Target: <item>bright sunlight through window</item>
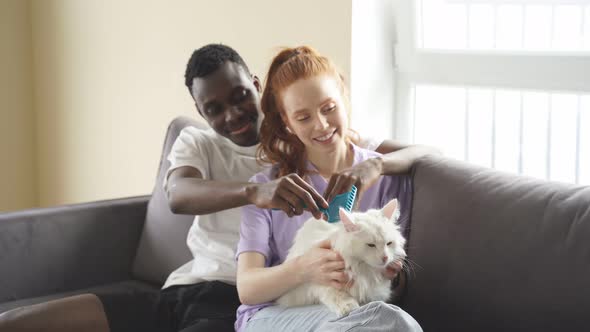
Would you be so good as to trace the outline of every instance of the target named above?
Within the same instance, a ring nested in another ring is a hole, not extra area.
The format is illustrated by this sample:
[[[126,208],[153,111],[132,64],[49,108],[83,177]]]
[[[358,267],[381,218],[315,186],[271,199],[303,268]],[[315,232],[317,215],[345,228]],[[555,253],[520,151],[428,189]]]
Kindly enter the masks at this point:
[[[498,50],[511,51],[590,52],[590,2],[582,0],[519,0],[506,1],[490,0],[416,0],[417,46],[424,49],[457,50]]]

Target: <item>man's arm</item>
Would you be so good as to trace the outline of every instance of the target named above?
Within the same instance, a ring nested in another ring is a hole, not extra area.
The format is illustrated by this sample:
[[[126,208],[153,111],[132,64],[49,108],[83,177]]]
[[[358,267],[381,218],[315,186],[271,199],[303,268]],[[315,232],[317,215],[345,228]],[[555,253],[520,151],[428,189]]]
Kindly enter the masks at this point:
[[[167,195],[170,208],[173,213],[178,214],[203,215],[237,207],[249,204],[246,192],[247,182],[220,181],[204,180],[200,171],[193,167],[187,166],[183,166],[172,171],[169,175],[167,187]]]
[[[391,140],[384,140],[375,151],[382,154],[381,158],[380,175],[391,175],[407,173],[416,160],[426,155],[438,155],[442,154],[439,150],[433,147],[424,145],[410,145]]]
[[[302,214],[304,210],[308,210],[317,218],[322,217],[317,204],[327,207],[327,203],[319,193],[297,175],[293,174],[263,184],[245,182],[210,180],[203,179],[202,175],[195,167],[183,166],[172,171],[168,177],[167,196],[172,213],[198,215],[207,214],[251,204],[261,208],[277,208],[283,210],[290,216]]]
[[[439,150],[433,147],[422,145],[410,145],[391,140],[385,140],[379,145],[375,151],[383,154],[380,157],[368,159],[350,168],[334,174],[331,178],[324,194],[327,201],[331,201],[333,197],[339,194],[350,190],[352,185],[356,186],[359,193],[358,198],[368,188],[374,184],[382,175],[393,175],[407,173],[416,160],[426,155],[433,154],[442,154]]]

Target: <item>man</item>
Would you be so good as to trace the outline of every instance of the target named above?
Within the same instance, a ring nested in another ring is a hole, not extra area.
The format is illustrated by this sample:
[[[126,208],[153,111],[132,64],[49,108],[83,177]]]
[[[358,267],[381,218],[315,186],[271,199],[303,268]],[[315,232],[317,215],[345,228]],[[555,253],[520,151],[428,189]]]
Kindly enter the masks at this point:
[[[236,51],[224,45],[210,44],[195,51],[190,58],[185,75],[185,82],[200,114],[210,126],[212,130],[184,129],[173,146],[169,158],[171,164],[164,185],[168,195],[171,210],[175,213],[198,215],[188,234],[187,242],[194,259],[173,272],[167,280],[158,299],[149,293],[85,294],[13,310],[0,316],[0,331],[107,331],[232,331],[239,300],[235,286],[236,265],[234,258],[235,249],[239,236],[240,207],[251,203],[262,208],[280,208],[290,216],[302,214],[306,209],[318,218],[322,217],[317,205],[326,207],[331,197],[356,185],[360,194],[382,174],[394,174],[422,155],[436,151],[427,147],[402,145],[391,141],[379,142],[367,140],[361,145],[388,155],[366,161],[333,177],[323,197],[298,176],[292,175],[264,184],[247,183],[249,178],[262,169],[255,156],[258,143],[258,131],[261,120],[260,101],[261,84],[258,78],[251,74],[245,62]],[[392,278],[396,275],[400,265],[388,270]]]

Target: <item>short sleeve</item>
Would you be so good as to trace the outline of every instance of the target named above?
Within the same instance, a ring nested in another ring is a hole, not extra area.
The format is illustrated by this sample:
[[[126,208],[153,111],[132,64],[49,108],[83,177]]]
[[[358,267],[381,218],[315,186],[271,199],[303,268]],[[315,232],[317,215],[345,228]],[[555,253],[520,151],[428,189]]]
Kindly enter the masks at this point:
[[[205,134],[205,130],[200,129],[193,127],[187,127],[182,130],[173,145],[167,159],[171,164],[164,178],[164,189],[166,190],[167,181],[170,174],[175,169],[185,166],[189,166],[195,168],[200,172],[204,179],[208,179],[210,177],[208,165],[208,155],[205,147],[208,141],[208,138]]]
[[[269,266],[271,256],[270,241],[270,222],[271,218],[268,210],[258,208],[254,205],[249,205],[242,208],[242,213],[240,227],[240,237],[236,252],[236,259],[242,252],[257,252],[261,254],[265,257],[265,266]]]
[[[368,136],[364,136],[359,134],[359,139],[358,146],[364,149],[375,151],[383,142],[384,140],[379,138]]]
[[[272,218],[269,210],[259,208],[254,205],[248,205],[241,208],[240,237],[236,252],[236,260],[241,253],[246,252],[257,252],[265,256],[265,266],[269,266],[272,254],[270,246],[271,230],[271,222]],[[259,173],[251,178],[249,182],[262,183],[270,181],[264,174]]]

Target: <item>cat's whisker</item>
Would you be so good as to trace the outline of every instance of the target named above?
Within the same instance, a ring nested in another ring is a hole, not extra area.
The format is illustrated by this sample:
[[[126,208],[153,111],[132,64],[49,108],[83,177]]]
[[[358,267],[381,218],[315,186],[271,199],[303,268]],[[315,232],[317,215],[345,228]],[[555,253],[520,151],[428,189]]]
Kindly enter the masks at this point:
[[[410,259],[406,257],[407,258],[403,261],[402,262],[402,270],[403,270],[407,271],[408,275],[408,277],[415,277],[416,274],[415,269],[416,271],[416,267],[421,268],[423,268],[422,267]]]
[[[403,267],[409,269],[414,268],[414,262],[407,258],[406,258],[403,263]]]
[[[407,259],[405,260],[407,263],[412,265],[412,267],[417,267],[421,269],[423,269],[423,267],[418,264],[414,261],[409,258],[405,258]]]

